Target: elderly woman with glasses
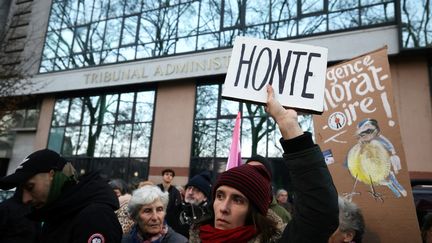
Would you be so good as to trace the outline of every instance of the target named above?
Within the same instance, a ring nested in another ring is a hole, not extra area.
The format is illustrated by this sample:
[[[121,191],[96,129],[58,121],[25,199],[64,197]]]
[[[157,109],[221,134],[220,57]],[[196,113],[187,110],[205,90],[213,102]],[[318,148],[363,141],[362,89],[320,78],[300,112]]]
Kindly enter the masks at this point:
[[[128,210],[131,217],[135,222],[130,233],[123,236],[122,243],[148,242],[149,243],[178,243],[189,242],[186,238],[176,232],[166,224],[165,220],[166,210],[168,203],[168,192],[163,192],[156,186],[147,185],[134,191],[131,199],[128,205]]]

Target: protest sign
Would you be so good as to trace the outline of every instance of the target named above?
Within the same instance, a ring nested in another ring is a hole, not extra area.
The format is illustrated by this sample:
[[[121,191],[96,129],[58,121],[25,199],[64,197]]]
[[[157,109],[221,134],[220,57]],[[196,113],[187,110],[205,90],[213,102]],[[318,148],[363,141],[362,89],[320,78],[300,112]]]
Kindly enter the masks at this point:
[[[323,95],[325,83],[325,73],[327,65],[327,48],[276,41],[271,41],[245,37],[236,37],[223,89],[222,96],[228,99],[251,101],[257,103],[266,103],[267,96],[266,85],[271,84],[275,91],[275,96],[283,106],[304,110],[308,110],[314,113],[321,113],[323,110]]]
[[[314,117],[315,135],[316,141],[321,147],[339,194],[351,199],[362,208],[366,224],[366,233],[364,242],[420,242],[419,231],[404,152],[402,145],[399,124],[393,99],[390,72],[387,56],[387,47],[375,51],[331,67],[327,69],[323,115]]]

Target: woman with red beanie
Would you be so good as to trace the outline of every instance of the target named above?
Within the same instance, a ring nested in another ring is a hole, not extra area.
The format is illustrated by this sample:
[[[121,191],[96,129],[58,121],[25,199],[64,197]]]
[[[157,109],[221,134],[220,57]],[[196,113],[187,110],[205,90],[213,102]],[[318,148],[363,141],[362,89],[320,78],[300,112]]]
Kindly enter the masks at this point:
[[[297,113],[293,110],[283,108],[275,98],[273,88],[269,85],[267,89],[268,95],[266,110],[269,115],[273,117],[283,135],[280,141],[284,150],[284,157],[286,161],[287,173],[291,177],[293,190],[296,196],[296,200],[294,205],[295,215],[286,227],[278,227],[275,219],[269,214],[270,196],[270,175],[264,166],[255,166],[247,164],[236,167],[222,173],[218,178],[213,188],[213,206],[214,216],[210,221],[202,222],[191,229],[189,242],[211,243],[276,242],[327,242],[328,238],[338,228],[338,196],[329,172],[319,147],[313,143],[311,134],[302,131],[297,121]]]

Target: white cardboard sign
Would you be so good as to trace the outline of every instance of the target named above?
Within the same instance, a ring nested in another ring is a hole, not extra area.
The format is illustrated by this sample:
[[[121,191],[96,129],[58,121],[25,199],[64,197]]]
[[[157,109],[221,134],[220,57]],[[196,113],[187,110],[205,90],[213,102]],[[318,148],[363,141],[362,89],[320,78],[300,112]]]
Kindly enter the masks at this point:
[[[266,85],[271,84],[274,89],[276,98],[283,106],[301,110],[308,110],[314,113],[323,113],[323,108],[327,61],[327,48],[307,45],[276,41],[265,40],[246,37],[236,37],[223,89],[222,96],[228,99],[251,101],[257,103],[266,103],[267,96]]]

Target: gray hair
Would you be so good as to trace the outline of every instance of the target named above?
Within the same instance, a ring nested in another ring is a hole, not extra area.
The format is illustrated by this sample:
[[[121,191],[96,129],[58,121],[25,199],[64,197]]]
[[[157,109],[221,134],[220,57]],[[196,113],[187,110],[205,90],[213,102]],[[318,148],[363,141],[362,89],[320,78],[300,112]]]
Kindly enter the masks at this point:
[[[355,231],[355,235],[353,241],[357,243],[361,241],[365,228],[364,218],[360,209],[357,205],[342,197],[338,197],[339,211],[339,229],[342,233],[351,230]]]
[[[280,190],[277,190],[276,196],[277,198],[280,194],[284,193],[288,193],[287,190],[283,189],[279,189]]]
[[[162,192],[160,188],[156,186],[152,185],[146,185],[134,191],[130,200],[128,204],[128,210],[130,217],[136,221],[138,221],[139,216],[139,212],[144,205],[147,205],[159,200],[162,202],[165,211],[167,207],[169,199],[169,195],[168,192]]]

